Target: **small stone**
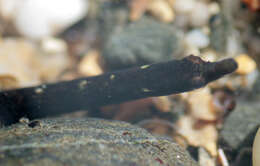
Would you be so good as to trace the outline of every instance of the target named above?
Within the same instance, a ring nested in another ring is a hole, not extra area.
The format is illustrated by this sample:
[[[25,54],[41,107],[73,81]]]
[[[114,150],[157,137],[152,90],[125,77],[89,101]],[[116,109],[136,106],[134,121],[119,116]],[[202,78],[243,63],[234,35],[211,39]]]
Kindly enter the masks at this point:
[[[207,4],[201,2],[197,2],[194,4],[194,8],[190,14],[190,22],[192,26],[199,27],[203,26],[207,24],[208,24],[209,18],[210,18],[210,14],[209,9]]]
[[[99,12],[97,18],[95,18],[95,22],[97,19],[98,23],[98,27],[94,26],[94,28],[98,29],[99,36],[101,37],[102,45],[104,45],[115,33],[125,29],[125,28],[129,22],[129,17],[131,17],[131,13],[130,15],[128,11],[128,6],[126,5],[125,1],[121,1],[115,0],[117,1],[107,1],[98,4],[99,6]],[[142,12],[143,11],[140,11],[141,13],[138,13],[139,12],[138,10],[136,15],[134,19],[139,19],[140,15],[138,14],[142,15]],[[136,2],[137,3],[137,7],[139,7],[139,4],[140,0],[135,0],[130,2],[132,3]],[[144,2],[148,0],[143,0],[141,1]],[[144,10],[142,9],[141,9],[140,10]]]
[[[210,15],[215,15],[219,13],[220,11],[220,7],[218,3],[216,2],[212,2],[208,5],[208,9],[210,13]]]
[[[260,9],[260,2],[257,0],[242,0],[243,2],[243,3],[247,4],[249,8],[253,11],[256,11]]]
[[[0,45],[0,50],[1,54],[0,59],[0,66],[1,88],[5,89],[22,87],[28,86],[32,86],[40,83],[40,78],[38,74],[38,70],[32,66],[34,66],[34,59],[38,57],[37,51],[34,46],[31,42],[25,40],[21,40],[13,39],[9,38],[2,41]],[[7,85],[6,83],[11,83]]]
[[[47,53],[53,54],[54,53],[62,53],[67,51],[67,46],[65,42],[63,40],[56,38],[48,37],[50,38],[45,38],[45,39],[41,41],[41,44],[42,50],[46,52]]]
[[[164,22],[168,23],[173,21],[175,17],[175,15],[172,8],[171,8],[166,0],[153,0],[153,1],[149,3],[148,7],[148,11],[152,13],[151,14],[160,20]]]
[[[19,6],[19,5],[23,3],[22,1],[12,0],[0,0],[0,15],[1,19],[3,19],[5,21],[10,21],[14,18],[15,12],[13,11],[16,11]]]
[[[103,73],[103,70],[100,64],[101,59],[100,54],[97,50],[91,50],[83,57],[79,65],[78,69],[80,73],[81,74],[85,76],[94,76],[99,75]]]
[[[201,26],[201,31],[206,35],[210,35],[211,30],[210,29],[208,26],[203,26],[202,28]]]
[[[175,11],[179,14],[185,14],[190,13],[193,9],[194,11],[194,7],[195,1],[193,0],[176,0],[173,7],[174,7]]]
[[[217,115],[214,109],[213,104],[213,98],[211,94],[210,89],[206,87],[206,88],[196,90],[188,93],[188,97],[187,100],[190,106],[190,115],[197,119],[208,121],[214,121],[217,119]]]
[[[153,100],[154,105],[159,111],[164,112],[170,112],[171,110],[172,104],[168,96],[159,96],[161,97],[156,97],[152,98]]]
[[[222,13],[220,13],[211,18],[210,23],[210,27],[211,31],[210,36],[210,43],[213,49],[214,48],[217,52],[224,53],[230,55],[236,55],[242,52],[243,52],[243,48],[241,40],[240,33],[235,29],[233,24],[232,23],[229,18]]]
[[[197,29],[195,29],[187,33],[186,37],[185,38],[186,43],[189,43],[187,44],[192,45],[199,48],[204,48],[208,46],[209,44],[209,40],[208,36],[203,33],[201,33],[203,32]]]
[[[19,122],[24,124],[28,124],[29,123],[29,119],[24,117],[23,117],[19,119]]]
[[[73,24],[85,16],[87,12],[88,6],[87,0],[65,0],[67,1],[59,0],[28,0],[20,4],[18,8],[14,17],[14,23],[19,32],[23,35],[30,38],[36,39],[40,39],[47,36],[51,36],[61,32],[65,29]]]
[[[0,45],[0,50],[1,54],[0,59],[0,76],[2,79],[2,87],[11,88],[4,83],[9,82],[11,87],[13,84],[16,88],[20,87],[24,87],[31,86],[39,84],[42,80],[47,81],[55,81],[60,74],[68,65],[70,61],[67,55],[67,49],[65,42],[61,40],[58,40],[58,45],[62,44],[58,49],[54,50],[54,48],[50,49],[46,49],[35,43],[25,40],[13,38],[7,38],[2,41]]]
[[[215,160],[204,148],[200,147],[199,150],[199,162],[200,166],[216,166],[215,161]]]
[[[145,17],[133,23],[132,23],[126,27],[121,31],[117,33],[114,33],[105,45],[102,55],[104,59],[106,67],[110,70],[116,70],[130,67],[135,66],[139,66],[157,62],[166,61],[172,59],[172,57],[178,56],[179,52],[183,49],[181,43],[179,30],[171,26],[162,23],[147,17]]]
[[[11,74],[1,74],[0,77],[0,90],[5,90],[17,88],[19,87],[19,82],[15,76]]]
[[[71,62],[68,55],[67,45],[63,40],[57,39],[47,38],[43,40],[42,39],[42,44],[40,48],[37,50],[39,54],[35,60],[33,65],[37,66],[37,70],[39,71],[39,75],[41,79],[46,81],[46,80],[50,82],[52,81],[56,81],[58,77],[70,64]]]
[[[204,147],[212,156],[216,156],[217,154],[217,143],[218,133],[215,124],[211,123],[204,123],[193,118],[192,116],[186,115],[187,116],[183,116],[178,120],[177,125],[179,135],[180,134],[188,141],[189,145],[195,146],[198,147]]]
[[[178,14],[175,19],[174,21],[174,25],[175,25],[180,28],[184,28],[183,29],[187,28],[187,27],[189,24],[189,15],[185,14]]]
[[[238,64],[238,70],[237,68],[236,73],[243,75],[246,75],[254,71],[255,71],[257,66],[255,61],[250,57],[246,54],[242,54],[238,56],[235,59]]]
[[[253,143],[253,140],[257,130],[260,125],[260,115],[259,110],[260,112],[260,106],[259,101],[258,99],[254,100],[248,101],[244,99],[243,101],[241,100],[237,102],[237,105],[234,111],[230,113],[230,114],[226,119],[223,128],[220,133],[221,142],[223,142],[228,146],[234,150],[238,151],[242,148],[251,147]]]
[[[130,12],[129,17],[131,21],[136,21],[141,18],[147,9],[150,2],[150,0],[134,0],[130,1],[129,5],[130,7]]]

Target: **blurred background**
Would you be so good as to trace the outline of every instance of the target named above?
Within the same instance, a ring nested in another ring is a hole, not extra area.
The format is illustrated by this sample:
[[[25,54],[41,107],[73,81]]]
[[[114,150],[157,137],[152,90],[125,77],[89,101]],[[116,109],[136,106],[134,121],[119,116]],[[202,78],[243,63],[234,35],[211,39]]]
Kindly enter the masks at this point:
[[[0,91],[65,80],[70,80],[81,77],[98,75],[103,73],[146,64],[181,58],[192,54],[208,61],[215,61],[233,56],[240,66],[236,72],[212,83],[201,89],[176,95],[155,97],[99,108],[96,114],[89,114],[87,110],[63,116],[71,116],[75,117],[90,116],[127,121],[145,128],[155,134],[171,138],[189,150],[196,160],[203,156],[199,163],[203,166],[216,165],[251,165],[251,148],[253,136],[260,123],[260,107],[258,103],[260,89],[258,68],[260,60],[260,0],[254,0],[0,0]],[[225,156],[227,161],[223,159],[223,152]],[[240,139],[234,140],[237,135]]]

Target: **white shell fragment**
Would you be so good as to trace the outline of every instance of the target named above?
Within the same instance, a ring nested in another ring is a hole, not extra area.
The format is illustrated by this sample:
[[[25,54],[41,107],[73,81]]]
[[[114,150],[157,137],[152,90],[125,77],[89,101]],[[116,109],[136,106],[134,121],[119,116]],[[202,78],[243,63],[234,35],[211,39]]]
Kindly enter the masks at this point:
[[[19,5],[19,8],[15,11],[14,23],[18,31],[23,35],[30,38],[36,39],[40,39],[47,36],[51,36],[56,34],[62,31],[69,26],[73,24],[85,16],[87,12],[88,2],[87,0],[23,0],[23,3]]]

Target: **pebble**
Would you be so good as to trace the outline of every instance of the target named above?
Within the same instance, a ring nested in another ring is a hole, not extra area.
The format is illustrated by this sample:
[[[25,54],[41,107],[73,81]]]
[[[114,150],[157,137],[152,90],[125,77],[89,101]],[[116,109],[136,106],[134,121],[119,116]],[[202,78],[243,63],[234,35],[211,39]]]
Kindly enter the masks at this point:
[[[195,1],[193,0],[176,0],[174,4],[174,10],[175,10],[177,14],[185,14],[190,13],[193,9],[194,11],[194,7]]]
[[[218,135],[217,130],[214,123],[203,123],[203,121],[199,121],[191,116],[187,115],[185,115],[180,118],[177,123],[178,133],[181,135],[188,141],[189,145],[191,145],[197,147],[202,147],[206,149],[210,154],[212,156],[216,156],[217,154],[217,143]]]
[[[218,3],[216,2],[212,2],[208,5],[208,9],[211,15],[215,15],[219,13],[220,11],[220,7]]]
[[[188,43],[188,45],[193,45],[199,48],[206,48],[209,44],[209,37],[203,33],[202,32],[202,31],[198,29],[194,29],[187,33],[185,39],[186,43]]]
[[[201,147],[199,149],[199,162],[200,166],[216,166],[214,158],[211,156],[207,150]],[[221,165],[224,166],[226,165]]]
[[[40,77],[44,80],[53,81],[57,79],[57,78],[61,73],[69,65],[71,61],[69,60],[68,53],[68,47],[66,43],[62,40],[57,38],[49,37],[48,38],[44,38],[41,42],[37,51],[42,53],[37,58],[37,63],[38,69],[40,72]]]
[[[217,119],[217,115],[213,106],[213,99],[209,88],[205,87],[205,88],[192,91],[193,92],[189,92],[189,97],[188,95],[187,101],[189,105],[190,109],[190,115],[197,119],[208,121],[214,121]]]
[[[18,81],[13,75],[9,74],[0,74],[0,90],[5,90],[17,88],[19,86],[19,82]]]
[[[46,39],[42,40],[41,45],[42,50],[43,50],[48,53],[66,52],[65,51],[67,50],[67,46],[65,42],[64,41],[57,38],[50,37],[48,38],[44,38]]]
[[[235,59],[238,64],[238,70],[237,68],[236,73],[243,75],[246,75],[254,71],[255,69],[256,71],[256,62],[250,57],[246,54],[242,54],[238,56]]]
[[[144,17],[139,20],[129,25],[119,32],[115,32],[109,39],[105,45],[102,55],[104,59],[106,68],[109,70],[117,70],[130,67],[136,66],[140,66],[148,64],[153,63],[170,60],[174,57],[177,57],[182,50],[183,49],[181,40],[181,36],[180,30],[171,26],[147,17]]]
[[[158,0],[154,0],[150,3],[149,3],[148,7],[148,11],[152,13],[151,14],[157,18],[161,21],[168,23],[171,22],[175,19],[175,15],[171,7],[170,7],[168,2],[166,1]]]
[[[18,5],[22,3],[22,1],[12,0],[0,0],[0,15],[3,20],[7,21],[12,20],[13,16],[14,18],[14,14],[13,10],[14,12],[18,6]]]
[[[237,102],[237,104],[235,110],[231,112],[229,116],[226,118],[222,129],[220,133],[220,140],[223,144],[224,141],[226,146],[233,149],[234,150],[238,150],[238,153],[242,148],[251,147],[252,147],[253,139],[256,132],[260,124],[259,118],[260,118],[259,110],[260,108],[259,102],[259,98],[252,99],[253,98],[246,100],[247,99],[239,100]]]
[[[200,27],[207,24],[209,20],[210,16],[210,13],[208,5],[204,3],[200,2],[196,2],[194,5],[194,11],[193,9],[191,13],[190,14],[190,18],[189,16],[190,22],[191,25],[196,27]]]
[[[85,76],[94,76],[99,75],[103,73],[103,69],[102,69],[100,64],[101,59],[99,51],[95,50],[90,50],[83,58],[80,62],[78,69],[79,73]]]
[[[32,86],[38,84],[40,81],[38,74],[38,70],[32,67],[33,63],[33,59],[37,57],[33,44],[27,41],[23,40],[17,40],[9,38],[2,41],[0,45],[0,50],[1,54],[0,59],[0,85],[1,89],[7,89],[21,87]]]
[[[243,47],[239,31],[238,31],[234,29],[230,32],[230,33],[228,37],[227,36],[227,41],[226,50],[227,54],[232,55],[237,55],[235,54],[239,53],[243,52]]]
[[[174,21],[174,23],[176,26],[181,28],[184,29],[188,26],[186,25],[189,25],[189,16],[186,14],[178,14]]]
[[[27,0],[22,3],[19,6],[16,10],[14,18],[14,23],[18,31],[23,35],[29,38],[36,39],[40,39],[46,36],[51,36],[61,32],[66,28],[70,26],[85,16],[87,12],[88,6],[88,1],[84,0],[65,0],[67,1],[59,0]]]
[[[211,32],[210,35],[210,43],[212,47],[213,48],[218,52],[222,53],[223,55],[226,54],[231,55],[233,56],[238,54],[244,52],[242,43],[241,39],[240,34],[234,27],[234,26],[227,16],[222,12],[215,16],[211,18],[210,25]]]
[[[45,49],[40,45],[31,42],[27,40],[20,39],[14,38],[5,38],[0,45],[0,50],[1,54],[0,59],[0,88],[5,89],[32,86],[39,84],[42,80],[47,81],[54,81],[69,64],[69,60],[67,52],[67,47],[64,41],[56,39],[49,39],[49,41],[41,41],[44,42],[49,42],[53,43],[51,49],[45,46]],[[56,52],[54,50],[55,40],[56,42]],[[47,43],[42,45],[48,45]],[[61,50],[62,47],[65,50]]]

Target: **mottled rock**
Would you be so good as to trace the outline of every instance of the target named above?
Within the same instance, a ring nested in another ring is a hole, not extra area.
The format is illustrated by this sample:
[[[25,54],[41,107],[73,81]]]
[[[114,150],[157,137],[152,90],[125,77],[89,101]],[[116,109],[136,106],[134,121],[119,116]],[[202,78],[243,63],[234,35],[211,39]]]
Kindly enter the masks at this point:
[[[127,123],[116,121],[112,121],[97,119],[92,119],[49,119],[17,124],[4,128],[0,129],[0,165],[68,165],[111,166],[148,166],[170,165],[179,166],[198,166],[183,149],[176,144],[165,138],[158,138],[150,134],[145,130]]]
[[[233,112],[227,118],[225,122],[222,130],[220,133],[221,140],[225,142],[228,146],[235,150],[238,150],[247,147],[251,147],[253,143],[253,140],[257,130],[260,125],[260,105],[259,100],[255,100],[257,101],[239,101],[237,102],[238,104]]]
[[[140,19],[140,20],[125,27],[125,29],[118,33],[113,34],[106,44],[103,52],[103,56],[105,60],[106,67],[111,70],[120,69],[134,66],[141,65],[163,61],[168,61],[166,60],[172,59],[172,55],[178,55],[181,49],[181,45],[179,37],[179,31],[173,27],[156,21],[148,17]]]

